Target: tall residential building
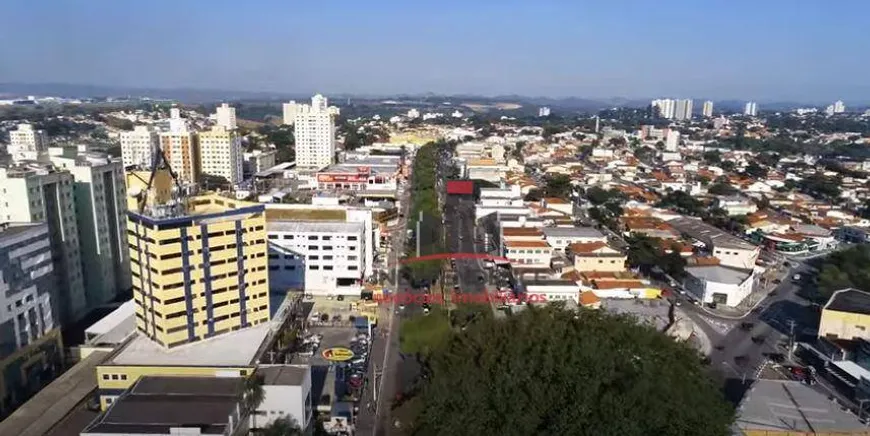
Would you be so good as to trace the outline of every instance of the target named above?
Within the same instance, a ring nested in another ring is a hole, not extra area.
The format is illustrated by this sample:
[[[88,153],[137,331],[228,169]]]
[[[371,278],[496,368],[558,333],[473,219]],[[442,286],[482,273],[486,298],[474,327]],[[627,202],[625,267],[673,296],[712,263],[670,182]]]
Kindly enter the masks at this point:
[[[52,267],[52,254],[48,226],[43,223],[8,223],[0,223],[0,381],[0,420],[44,386],[45,382],[54,378],[62,369],[62,347],[52,312],[52,293],[57,284]]]
[[[138,166],[142,168],[150,168],[153,162],[153,155],[160,142],[159,135],[154,129],[148,126],[136,126],[133,131],[125,131],[120,133],[120,140],[122,160],[125,167],[134,166]]]
[[[85,293],[89,310],[99,307],[117,299],[120,294],[132,287],[128,253],[126,246],[126,220],[127,204],[124,167],[120,160],[111,158],[104,154],[72,149],[49,148],[51,163],[72,173],[74,183],[73,194],[79,241],[79,248]]]
[[[170,109],[170,118],[168,119],[169,131],[172,132],[185,132],[190,130],[189,123],[187,119],[181,117],[181,112],[179,108],[175,107]]]
[[[680,138],[680,134],[679,131],[672,129],[667,130],[667,135],[665,145],[665,151],[671,152],[675,152],[678,150]]]
[[[167,215],[160,212],[157,206],[139,212],[128,212],[128,244],[132,269],[137,328],[145,336],[165,349],[200,341],[266,322],[270,319],[266,226],[264,205],[237,201],[217,196],[190,197],[186,210],[179,214]]]
[[[679,99],[681,100],[676,100],[675,105],[674,114],[673,118],[677,120],[687,120],[692,118],[693,106],[693,101],[690,99]]]
[[[222,105],[216,108],[216,124],[223,127],[228,130],[233,130],[237,128],[236,116],[236,112],[234,107],[229,106],[227,103],[223,103]]]
[[[713,102],[708,100],[703,103],[702,111],[702,115],[707,118],[712,117],[713,113]]]
[[[75,201],[73,194],[74,180],[69,171],[58,171],[51,165],[31,165],[0,169],[0,221],[31,222],[44,222],[48,225],[53,265],[57,281],[51,296],[55,319],[62,325],[79,320],[87,313],[88,305],[83,281]]]
[[[234,130],[229,130],[221,125],[216,125],[209,131],[199,132],[199,158],[201,174],[206,174],[225,178],[233,186],[238,186],[243,180],[243,154],[240,136]]]
[[[757,104],[754,102],[748,102],[745,104],[744,111],[744,115],[751,116],[756,116],[757,114]]]
[[[17,129],[9,132],[10,142],[7,150],[8,154],[12,156],[13,160],[36,159],[39,152],[45,151],[48,141],[46,133],[42,130],[34,129],[31,124],[22,123],[18,125]]]
[[[540,109],[539,107],[538,116],[541,117],[546,117],[550,115],[551,111],[549,107],[541,107]]]
[[[846,111],[846,108],[843,101],[839,100],[833,103],[833,112],[836,113],[842,113]]]
[[[295,101],[291,101],[288,103],[284,103],[282,107],[283,119],[283,125],[293,125],[295,124],[297,109],[300,106]]]
[[[161,149],[166,156],[172,168],[184,183],[198,183],[200,171],[198,144],[198,136],[193,132],[185,129],[182,130],[163,132],[159,136]]]
[[[658,115],[663,118],[670,119],[674,118],[675,112],[675,101],[672,99],[658,99],[652,101],[651,105]]]
[[[298,167],[316,169],[320,169],[331,165],[335,160],[335,119],[336,109],[328,107],[326,98],[319,94],[311,98],[311,105],[298,104],[295,110],[295,117],[296,163]]]

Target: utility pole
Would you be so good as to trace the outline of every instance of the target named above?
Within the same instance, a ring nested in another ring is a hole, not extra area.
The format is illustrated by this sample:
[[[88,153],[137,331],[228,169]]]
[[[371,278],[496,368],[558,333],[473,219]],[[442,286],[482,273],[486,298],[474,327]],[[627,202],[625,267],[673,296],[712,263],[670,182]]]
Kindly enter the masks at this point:
[[[418,217],[416,225],[416,256],[419,257],[421,252],[421,224],[423,217],[423,213],[424,212],[420,211]]]

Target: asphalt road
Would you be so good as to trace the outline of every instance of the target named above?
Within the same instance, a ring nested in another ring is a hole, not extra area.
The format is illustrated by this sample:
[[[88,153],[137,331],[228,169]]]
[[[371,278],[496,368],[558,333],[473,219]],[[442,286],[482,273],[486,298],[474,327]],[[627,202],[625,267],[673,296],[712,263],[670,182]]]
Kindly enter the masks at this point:
[[[445,210],[445,222],[447,238],[447,247],[450,252],[457,253],[476,253],[480,247],[475,238],[475,205],[473,199],[460,196],[447,196]],[[485,284],[479,280],[482,277],[486,278],[486,274],[479,259],[461,259],[456,261],[455,271],[459,280],[460,292],[467,293],[479,293],[485,291]]]
[[[813,334],[813,330],[818,323],[819,314],[812,304],[797,294],[800,286],[792,282],[791,277],[797,273],[804,275],[808,273],[806,264],[792,262],[792,267],[783,281],[775,288],[772,294],[766,298],[748,314],[739,320],[714,315],[692,304],[683,305],[684,310],[706,333],[714,348],[709,356],[710,364],[726,381],[725,385],[726,397],[735,402],[739,401],[745,390],[745,382],[755,379],[765,361],[774,353],[786,356],[793,323],[793,331],[796,341],[800,341],[802,336]],[[720,324],[731,325],[730,329],[724,334],[708,325],[711,320]]]

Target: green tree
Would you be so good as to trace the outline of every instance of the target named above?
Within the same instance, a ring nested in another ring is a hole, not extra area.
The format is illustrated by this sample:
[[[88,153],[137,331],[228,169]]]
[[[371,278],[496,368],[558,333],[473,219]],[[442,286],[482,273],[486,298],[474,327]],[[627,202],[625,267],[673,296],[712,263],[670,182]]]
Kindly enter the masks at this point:
[[[745,168],[744,172],[748,175],[755,178],[760,179],[766,177],[768,173],[767,169],[758,163],[753,161]]]
[[[545,190],[546,196],[566,199],[570,197],[573,190],[570,177],[566,175],[558,174],[547,176],[545,180]]]
[[[556,307],[530,309],[503,320],[489,319],[474,324],[463,332],[452,334],[430,357],[431,374],[421,392],[420,410],[408,433],[422,435],[602,435],[639,436],[643,435],[704,436],[729,435],[734,413],[705,371],[695,350],[627,317],[594,310],[568,311]]]
[[[737,194],[739,191],[735,188],[729,184],[721,182],[717,182],[708,188],[708,193],[715,195],[729,196]]]
[[[593,186],[586,190],[585,197],[594,205],[601,205],[607,202],[611,199],[611,192],[603,189],[597,186]]]
[[[822,300],[826,301],[834,291],[849,287],[870,291],[870,268],[866,268],[870,263],[870,246],[864,245],[857,245],[844,250],[835,252],[827,256],[811,261],[814,265],[820,271],[817,278],[817,287]]]
[[[719,164],[721,161],[721,153],[717,150],[710,150],[703,153],[703,158],[708,164],[715,165]]]
[[[302,436],[303,434],[302,430],[293,417],[289,417],[283,416],[278,418],[269,425],[260,430],[257,434],[264,436]]]
[[[252,421],[251,425],[252,429],[257,429],[256,419],[258,407],[262,404],[265,394],[264,395],[263,384],[264,382],[263,377],[257,374],[253,374],[245,379],[245,387],[243,395],[242,403],[246,416],[250,416]]]

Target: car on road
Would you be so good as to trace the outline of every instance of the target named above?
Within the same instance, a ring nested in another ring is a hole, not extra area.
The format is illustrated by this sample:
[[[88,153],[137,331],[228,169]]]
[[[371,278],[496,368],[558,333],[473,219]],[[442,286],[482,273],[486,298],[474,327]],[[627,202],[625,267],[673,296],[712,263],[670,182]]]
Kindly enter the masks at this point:
[[[774,278],[773,283],[777,285],[782,283],[781,279],[775,279]]]
[[[749,331],[754,327],[754,323],[750,322],[743,322],[739,325],[742,330]]]

